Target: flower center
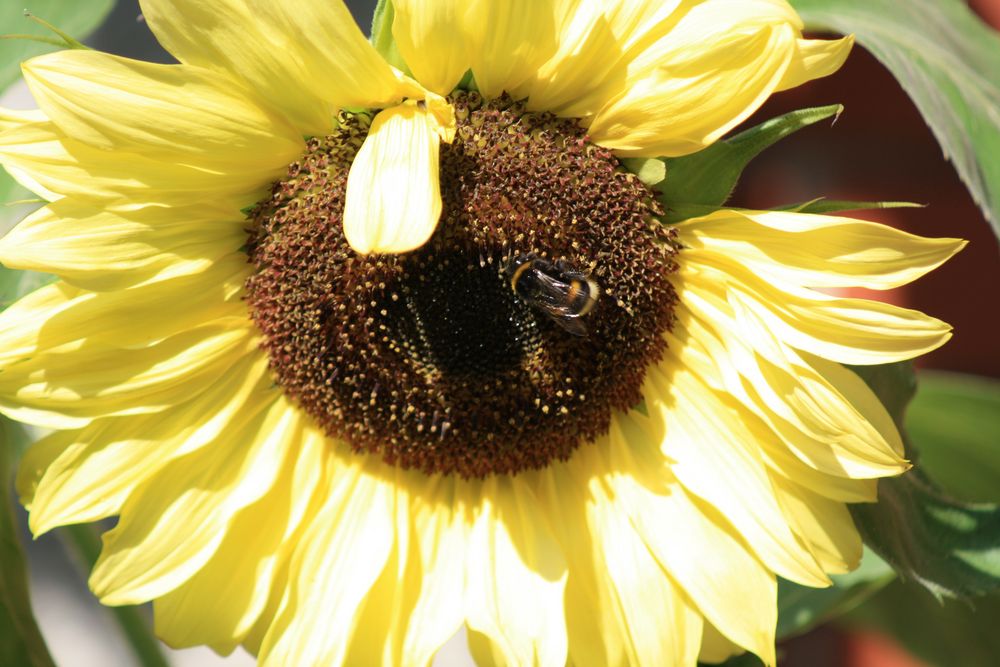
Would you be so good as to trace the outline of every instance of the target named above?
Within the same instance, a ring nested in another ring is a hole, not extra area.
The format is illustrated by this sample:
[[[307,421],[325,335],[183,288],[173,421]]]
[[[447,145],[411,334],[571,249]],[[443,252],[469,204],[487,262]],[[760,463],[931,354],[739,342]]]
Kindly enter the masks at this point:
[[[475,93],[459,93],[453,99],[458,123],[455,142],[441,147],[440,174],[443,214],[434,236],[421,249],[401,255],[358,255],[348,246],[342,231],[344,196],[350,163],[367,133],[368,116],[341,114],[340,127],[329,137],[310,139],[306,153],[250,214],[249,257],[256,270],[246,284],[250,313],[261,331],[275,381],[332,436],[402,467],[473,477],[515,473],[567,458],[575,448],[607,431],[612,410],[627,410],[639,403],[644,370],[661,356],[676,297],[668,280],[676,248],[670,231],[654,217],[661,213],[652,193],[607,150],[590,144],[578,124],[543,113],[529,113],[506,97],[485,102]]]

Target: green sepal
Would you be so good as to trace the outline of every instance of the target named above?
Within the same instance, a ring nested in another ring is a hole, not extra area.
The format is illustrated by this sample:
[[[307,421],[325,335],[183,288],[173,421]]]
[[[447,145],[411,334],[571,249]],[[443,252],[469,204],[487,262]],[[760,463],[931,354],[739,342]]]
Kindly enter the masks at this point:
[[[937,597],[964,598],[1000,590],[1000,506],[989,503],[967,503],[951,498],[933,483],[919,467],[901,476],[879,480],[879,502],[854,504],[848,506],[864,542],[905,578],[917,581]],[[889,411],[903,435],[908,457],[919,465],[916,452],[903,430],[903,415],[915,392],[916,380],[909,362],[876,366],[850,367],[869,385]]]
[[[58,48],[72,48],[76,45],[85,46],[68,35],[89,35],[104,19],[115,5],[114,0],[24,0],[20,2],[10,1],[0,2],[0,30],[20,33],[15,37],[0,40],[0,94],[20,77],[20,62],[34,56]],[[29,21],[30,17],[45,16],[49,24],[59,26],[58,30],[49,30],[36,19]],[[25,17],[25,9],[29,12],[29,19]]]
[[[840,213],[845,211],[907,208],[922,208],[926,205],[911,202],[893,201],[832,200],[821,197],[809,201],[777,207],[772,210],[801,213],[820,214]]]
[[[479,91],[477,82],[476,82],[474,74],[471,69],[466,71],[462,78],[457,85],[455,89],[466,91],[473,91],[477,92]]]
[[[879,503],[849,506],[855,523],[865,542],[886,559],[902,576],[917,581],[937,597],[959,598],[982,595],[1000,590],[1000,508],[995,504],[970,504],[950,499],[916,468],[900,477],[879,481]]]
[[[807,126],[828,118],[837,116],[844,109],[840,104],[794,111],[772,119],[712,145],[694,154],[675,158],[664,158],[666,177],[657,188],[661,192],[660,200],[665,206],[670,207],[686,204],[694,204],[719,207],[728,199],[743,171],[752,159],[781,139]]]
[[[924,205],[907,202],[877,201],[833,200],[818,198],[807,202],[778,207],[770,210],[778,211],[811,214],[825,214],[840,213],[846,211],[903,208],[920,208]],[[702,204],[673,203],[665,205],[665,215],[661,218],[666,222],[672,224],[696,217],[704,216],[723,209],[737,211],[747,210],[739,207],[728,206],[724,207]],[[645,165],[641,166],[652,172],[656,172]],[[637,173],[641,181],[644,174]]]
[[[413,75],[401,55],[392,32],[392,28],[395,12],[392,0],[379,0],[374,12],[370,35],[370,42],[388,63],[409,76]]]
[[[41,43],[54,45],[58,47],[73,50],[91,50],[90,48],[53,24],[38,16],[33,15],[29,10],[25,9],[23,12],[23,16],[55,34],[56,38],[38,35],[26,34],[11,34],[0,36],[5,39],[24,39]]]
[[[651,188],[658,186],[666,178],[666,165],[663,159],[655,158],[622,158],[621,163],[627,170],[635,174],[643,184]]]

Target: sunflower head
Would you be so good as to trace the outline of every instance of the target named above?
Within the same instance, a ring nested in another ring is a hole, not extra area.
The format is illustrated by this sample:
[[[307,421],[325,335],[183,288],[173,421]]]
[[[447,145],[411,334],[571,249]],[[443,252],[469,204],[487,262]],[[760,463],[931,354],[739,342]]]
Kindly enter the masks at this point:
[[[606,432],[613,409],[625,411],[640,402],[643,371],[662,354],[676,296],[669,280],[676,248],[671,233],[655,217],[662,212],[654,194],[620,164],[611,151],[592,145],[576,122],[526,110],[506,96],[485,103],[480,95],[462,92],[452,98],[457,120],[455,140],[440,152],[443,212],[433,237],[420,248],[404,254],[357,254],[343,232],[344,198],[359,139],[369,128],[368,116],[342,116],[336,133],[309,142],[307,153],[251,214],[250,260],[257,269],[246,285],[251,317],[263,334],[275,379],[334,438],[347,440],[355,450],[379,454],[388,462],[429,472],[479,476],[515,473],[567,458],[575,447]],[[583,294],[592,285],[593,301]]]
[[[423,665],[463,625],[482,664],[692,665],[749,650],[773,665],[777,576],[816,587],[857,565],[862,548],[845,503],[874,501],[876,479],[907,470],[900,437],[883,406],[846,364],[874,364],[911,358],[946,342],[948,325],[920,313],[828,291],[853,286],[884,289],[911,281],[946,260],[962,242],[919,238],[869,222],[788,212],[719,209],[678,222],[674,203],[626,167],[629,157],[686,156],[714,143],[776,92],[837,70],[852,40],[804,40],[799,19],[784,0],[436,0],[396,0],[383,6],[382,57],[361,34],[341,1],[143,0],[145,20],[179,64],[153,65],[95,52],[65,51],[23,65],[40,111],[0,114],[0,163],[49,202],[0,241],[0,261],[60,277],[0,313],[0,411],[53,430],[24,457],[17,483],[34,531],[118,515],[89,584],[108,605],[154,601],[157,633],[173,646],[207,644],[224,653],[242,644],[267,665]]]

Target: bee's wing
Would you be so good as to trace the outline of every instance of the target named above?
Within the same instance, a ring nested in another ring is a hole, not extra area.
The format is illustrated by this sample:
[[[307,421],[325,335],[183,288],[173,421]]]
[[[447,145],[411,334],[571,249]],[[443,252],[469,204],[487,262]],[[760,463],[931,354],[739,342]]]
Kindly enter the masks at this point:
[[[555,323],[568,332],[576,336],[587,336],[587,328],[578,314],[574,313],[568,302],[568,295],[572,285],[556,279],[542,272],[538,272],[533,276],[537,291],[534,301],[535,305],[547,315]]]
[[[533,277],[537,292],[535,299],[536,301],[549,306],[560,308],[566,308],[570,285],[562,281],[556,279],[542,272],[536,272]]]
[[[558,315],[550,313],[550,319],[556,324],[569,333],[575,336],[582,337],[587,335],[587,329],[582,319],[578,315],[560,314]]]

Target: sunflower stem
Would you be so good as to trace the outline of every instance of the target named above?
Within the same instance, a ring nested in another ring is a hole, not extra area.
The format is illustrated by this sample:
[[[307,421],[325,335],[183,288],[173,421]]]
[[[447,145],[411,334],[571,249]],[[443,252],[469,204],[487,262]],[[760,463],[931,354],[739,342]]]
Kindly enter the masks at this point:
[[[28,587],[24,553],[18,535],[18,530],[8,485],[11,473],[14,448],[7,438],[0,438],[0,492],[3,496],[0,500],[0,627],[5,628],[0,634],[0,663],[30,667],[55,667],[32,613]]]
[[[138,606],[121,606],[109,608],[142,667],[170,667],[153,633],[149,622]],[[60,531],[62,537],[76,555],[86,571],[90,571],[96,562],[101,549],[101,541],[94,526],[90,524],[80,524],[63,527]]]

